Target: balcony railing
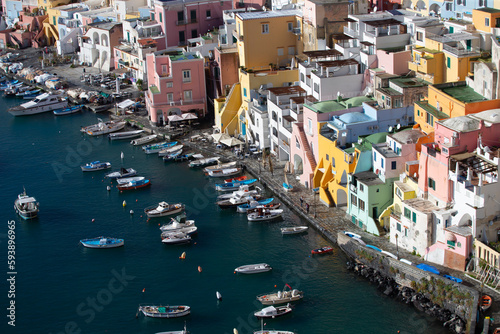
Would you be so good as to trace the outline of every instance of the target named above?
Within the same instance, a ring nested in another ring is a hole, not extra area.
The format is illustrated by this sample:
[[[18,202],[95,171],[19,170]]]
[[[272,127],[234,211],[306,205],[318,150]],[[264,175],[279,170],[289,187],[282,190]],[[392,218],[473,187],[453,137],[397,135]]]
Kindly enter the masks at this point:
[[[176,24],[177,26],[190,24],[192,23],[196,23],[198,22],[197,18],[190,18],[192,19],[184,20],[180,20],[176,21]]]
[[[459,56],[464,56],[471,55],[480,54],[480,50],[478,47],[470,48],[465,48],[461,45],[456,46],[452,46],[444,44],[443,47],[444,50],[454,54],[454,55]]]
[[[299,35],[301,34],[301,28],[299,27],[295,27],[297,28],[293,28],[292,32],[294,33],[292,34]]]
[[[205,99],[184,100],[181,99],[182,100],[170,101],[168,102],[154,103],[154,106],[175,106],[192,105],[201,104],[205,103]]]
[[[343,30],[344,30],[344,34],[348,35],[352,37],[359,37],[359,32],[355,30],[351,29],[348,27],[344,27]]]

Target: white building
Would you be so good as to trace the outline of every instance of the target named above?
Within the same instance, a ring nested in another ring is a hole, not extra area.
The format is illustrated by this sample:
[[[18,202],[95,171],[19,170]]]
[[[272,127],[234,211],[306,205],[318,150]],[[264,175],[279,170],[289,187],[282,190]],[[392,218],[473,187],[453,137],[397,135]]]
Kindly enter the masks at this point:
[[[90,24],[87,33],[83,36],[79,36],[79,44],[80,48],[79,59],[81,63],[86,63],[103,71],[109,71],[114,68],[114,59],[113,46],[118,44],[118,39],[120,38],[122,29],[122,23],[110,22],[103,23],[96,23]]]

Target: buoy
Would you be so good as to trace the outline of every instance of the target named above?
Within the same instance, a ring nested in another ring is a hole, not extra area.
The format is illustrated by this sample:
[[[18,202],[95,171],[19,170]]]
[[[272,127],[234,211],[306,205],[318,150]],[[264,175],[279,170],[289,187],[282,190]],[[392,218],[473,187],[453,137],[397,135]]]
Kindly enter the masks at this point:
[[[216,291],[216,296],[218,301],[219,299],[221,302],[222,298],[222,297],[219,291]]]
[[[107,191],[110,191],[111,190],[110,186],[107,186]]]
[[[201,266],[198,266],[198,270],[201,274],[202,270]]]
[[[92,222],[95,222],[95,219],[92,219]]]
[[[136,199],[136,202],[138,202],[138,199]]]
[[[179,258],[180,259],[185,259],[186,257],[186,252],[183,252]]]
[[[277,286],[278,285],[274,285],[275,289]]]
[[[238,334],[238,331],[235,327],[233,330],[233,334]]]
[[[125,200],[124,200],[122,204],[123,204],[123,207],[126,207],[127,204]]]
[[[130,214],[133,215],[134,213],[134,211],[132,210],[130,210]]]

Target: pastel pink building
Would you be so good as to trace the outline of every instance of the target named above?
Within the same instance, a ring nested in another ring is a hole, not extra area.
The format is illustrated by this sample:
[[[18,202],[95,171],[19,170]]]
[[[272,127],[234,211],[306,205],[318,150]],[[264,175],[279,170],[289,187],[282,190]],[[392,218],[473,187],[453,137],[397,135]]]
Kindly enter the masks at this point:
[[[193,38],[198,37],[223,24],[223,11],[232,9],[232,1],[228,0],[204,0],[164,1],[156,0],[154,3],[154,11],[151,12],[151,19],[155,20],[161,24],[162,30],[165,35],[167,47],[176,46],[183,46],[187,44],[187,40]]]
[[[204,65],[204,58],[197,52],[187,52],[179,48],[170,48],[170,49],[159,51],[146,55],[148,86],[146,97],[146,103],[151,123],[158,125],[163,125],[167,120],[169,115],[180,115],[186,112],[196,113],[198,117],[204,117],[206,112],[206,91]]]
[[[404,51],[393,52],[382,50],[378,50],[376,51],[378,62],[378,68],[384,69],[386,73],[398,75],[404,75],[408,73],[408,62],[412,60],[411,53],[408,49],[408,51],[404,50]]]

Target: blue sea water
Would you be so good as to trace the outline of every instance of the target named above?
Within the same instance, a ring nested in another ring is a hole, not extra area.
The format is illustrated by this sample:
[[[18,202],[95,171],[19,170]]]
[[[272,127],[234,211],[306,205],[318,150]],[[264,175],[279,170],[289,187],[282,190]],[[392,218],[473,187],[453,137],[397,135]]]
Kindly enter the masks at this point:
[[[199,170],[189,169],[185,163],[165,163],[155,155],[145,155],[140,148],[131,146],[128,142],[110,142],[105,138],[90,138],[79,132],[80,127],[97,122],[96,114],[86,113],[57,117],[50,113],[27,117],[13,117],[4,110],[21,101],[12,99],[0,99],[0,173],[2,180],[0,203],[3,226],[0,237],[0,253],[4,261],[0,297],[3,312],[0,333],[154,333],[162,331],[180,330],[186,322],[191,333],[232,333],[236,327],[240,334],[250,333],[261,326],[252,313],[262,307],[256,300],[257,295],[282,289],[286,283],[305,292],[304,300],[296,305],[291,315],[265,322],[265,327],[307,333],[446,333],[441,324],[408,306],[385,296],[371,283],[346,270],[344,254],[336,248],[332,256],[310,257],[310,250],[329,243],[311,228],[307,234],[282,237],[279,227],[305,224],[286,207],[283,221],[271,223],[247,223],[245,216],[230,210],[221,210],[214,203],[214,181],[209,179]],[[159,225],[168,221],[164,219],[147,220],[142,209],[161,201],[186,203],[189,218],[195,220],[200,232],[192,245],[168,246],[161,243]],[[80,165],[94,160],[111,161],[114,171],[121,167],[133,167],[152,181],[150,188],[120,193],[103,178],[105,172],[81,173]],[[136,316],[138,305],[144,303],[170,305],[188,305],[193,308],[190,316],[177,319],[154,319]],[[23,188],[40,202],[41,211],[38,219],[30,221],[21,220],[13,211],[13,202]],[[8,298],[7,229],[8,221],[15,221],[15,298]],[[102,235],[125,238],[125,247],[105,250],[85,249],[78,240]],[[241,265],[268,262],[274,269],[269,273],[247,276],[234,274],[233,269]],[[10,300],[15,300],[15,327],[7,325]],[[215,291],[220,291],[224,300],[216,301]],[[186,260],[178,259],[182,252],[187,252]]]

